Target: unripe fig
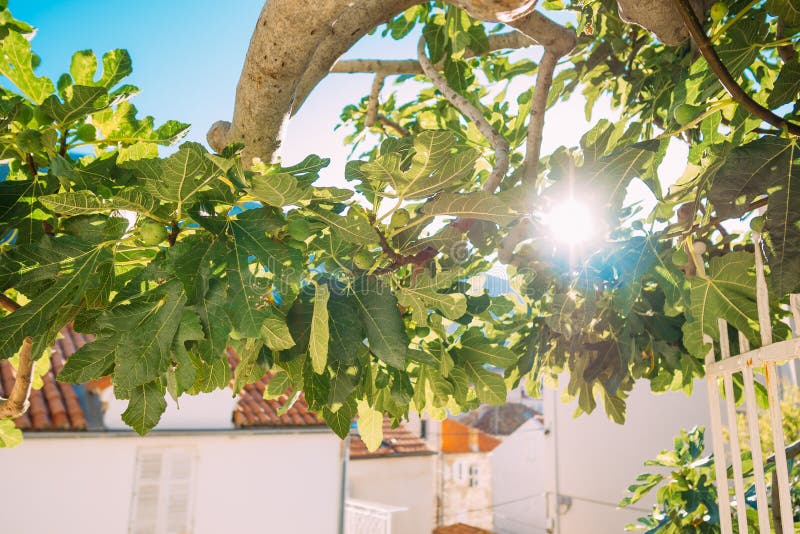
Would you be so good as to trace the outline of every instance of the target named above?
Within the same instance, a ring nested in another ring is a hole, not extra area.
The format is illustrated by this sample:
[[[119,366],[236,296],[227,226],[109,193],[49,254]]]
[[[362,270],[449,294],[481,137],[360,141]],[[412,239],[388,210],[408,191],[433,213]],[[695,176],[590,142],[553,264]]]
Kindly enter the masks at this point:
[[[693,244],[693,249],[695,253],[696,254],[700,255],[704,254],[707,250],[707,246],[705,242],[701,241],[694,241]]]
[[[42,136],[39,131],[27,129],[20,132],[16,135],[15,141],[20,150],[27,153],[34,153],[40,150],[42,146],[41,141]]]
[[[728,12],[728,8],[725,2],[719,1],[711,5],[710,10],[710,15],[711,19],[715,22],[719,22],[726,16]]]
[[[310,224],[305,219],[300,218],[291,220],[288,224],[287,231],[292,240],[303,241],[308,237],[311,232]]]
[[[423,338],[427,337],[430,333],[430,328],[426,326],[417,326],[415,329],[415,335],[421,338]]]
[[[750,227],[752,231],[760,233],[763,231],[765,224],[765,218],[762,216],[755,216],[750,222]]]
[[[165,226],[163,224],[150,220],[149,220],[139,225],[138,234],[141,241],[145,246],[154,246],[164,241],[167,237],[168,233]]]
[[[393,213],[391,219],[390,225],[394,228],[399,228],[405,226],[410,220],[410,215],[408,211],[404,208],[400,208]]]
[[[374,264],[374,259],[371,254],[367,251],[360,251],[353,256],[353,261],[355,265],[358,269],[365,270],[369,269]]]
[[[678,267],[681,267],[685,265],[689,262],[689,258],[687,252],[682,249],[677,249],[673,254],[671,259],[673,264]]]
[[[87,142],[93,142],[96,138],[96,129],[92,124],[84,123],[77,128],[76,133],[76,137],[81,140]]]
[[[697,106],[693,106],[688,104],[683,103],[676,107],[673,112],[674,117],[677,123],[683,126],[691,122],[699,115],[701,108]]]

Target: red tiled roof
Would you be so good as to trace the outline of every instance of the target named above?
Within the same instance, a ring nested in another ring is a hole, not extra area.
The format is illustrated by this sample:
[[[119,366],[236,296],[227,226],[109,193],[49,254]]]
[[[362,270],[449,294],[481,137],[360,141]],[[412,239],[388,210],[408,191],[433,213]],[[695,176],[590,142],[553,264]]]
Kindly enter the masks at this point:
[[[433,534],[492,534],[491,531],[469,525],[462,523],[457,523],[449,525],[437,527],[433,532]]]
[[[470,427],[451,418],[448,418],[442,421],[441,432],[442,437],[441,444],[441,449],[443,453],[459,453],[482,452],[490,452],[502,443],[500,439],[484,432],[476,428]]]
[[[55,343],[51,356],[51,368],[43,378],[44,386],[40,389],[30,391],[30,407],[27,413],[15,420],[16,426],[23,430],[46,431],[72,431],[87,430],[87,421],[75,391],[72,385],[56,381],[55,377],[62,369],[67,357],[91,340],[68,326],[61,330],[61,337]],[[15,378],[15,372],[11,364],[3,359],[0,363],[0,396],[6,396],[13,386]]]
[[[305,397],[301,394],[292,407],[283,414],[278,416],[278,411],[287,402],[293,391],[289,390],[278,398],[270,400],[263,399],[263,393],[273,374],[268,372],[259,381],[245,386],[239,394],[232,417],[236,427],[313,427],[326,425],[324,421],[309,410]],[[238,365],[239,359],[234,349],[229,347],[228,352],[228,357],[233,369]]]
[[[383,441],[380,447],[374,452],[368,451],[366,445],[357,434],[352,435],[350,443],[350,457],[354,459],[418,455],[431,455],[436,453],[423,440],[401,424],[397,428],[392,428],[390,420],[386,417],[383,423]]]

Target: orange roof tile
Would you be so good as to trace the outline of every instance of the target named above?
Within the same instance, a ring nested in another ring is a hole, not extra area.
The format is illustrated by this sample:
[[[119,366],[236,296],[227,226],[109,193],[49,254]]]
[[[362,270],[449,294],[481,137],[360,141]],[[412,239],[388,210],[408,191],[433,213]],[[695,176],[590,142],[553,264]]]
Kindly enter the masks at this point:
[[[359,459],[416,455],[431,455],[435,453],[426,442],[401,424],[393,429],[389,418],[385,416],[383,424],[383,441],[378,449],[373,452],[368,451],[367,447],[358,434],[351,435],[350,445],[350,458]]]
[[[503,442],[500,439],[490,435],[478,429],[471,427],[449,418],[442,421],[441,432],[441,449],[443,453],[454,453],[487,452],[491,451]]]
[[[75,331],[70,325],[61,330],[61,336],[55,343],[51,356],[51,368],[43,377],[44,386],[40,389],[31,391],[29,411],[15,421],[16,426],[23,430],[46,431],[72,431],[87,430],[87,421],[77,395],[72,385],[56,381],[56,376],[62,369],[68,356],[92,339]],[[7,360],[1,360],[0,365],[0,396],[5,396],[13,386],[16,372]]]
[[[449,525],[437,527],[433,532],[433,534],[492,534],[491,531],[469,525],[462,523],[457,523]]]
[[[267,400],[263,398],[263,393],[273,374],[268,372],[259,381],[245,386],[239,394],[232,417],[235,426],[239,428],[250,427],[311,427],[325,426],[325,422],[308,409],[307,402],[302,394],[290,408],[282,415],[277,415],[280,409],[287,401],[292,393],[291,389],[276,399]],[[229,346],[228,351],[228,357],[233,369],[238,365],[239,360],[235,350]]]

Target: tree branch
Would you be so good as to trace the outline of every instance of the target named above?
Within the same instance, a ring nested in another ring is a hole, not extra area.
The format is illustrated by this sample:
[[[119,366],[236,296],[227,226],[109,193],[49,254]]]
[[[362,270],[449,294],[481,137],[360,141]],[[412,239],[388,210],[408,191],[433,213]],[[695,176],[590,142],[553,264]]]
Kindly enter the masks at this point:
[[[689,0],[673,0],[675,6],[678,10],[699,50],[732,98],[736,102],[746,109],[749,113],[776,127],[787,131],[793,135],[800,136],[800,126],[786,120],[759,104],[749,96],[735,80],[716,52],[694,12]]]
[[[419,63],[425,74],[432,82],[436,88],[452,105],[473,122],[478,130],[489,142],[495,152],[495,165],[483,188],[487,191],[494,191],[499,185],[509,168],[509,145],[506,139],[490,124],[481,111],[462,95],[456,92],[439,72],[427,56],[425,49],[425,41],[424,36],[419,39],[417,50]]]
[[[369,98],[365,121],[365,126],[370,127],[375,124],[377,117],[379,104],[380,94],[386,75],[380,72],[377,72],[374,77]]]
[[[242,156],[243,163],[248,167],[254,157],[260,157],[267,162],[271,161],[280,144],[280,139],[294,102],[298,81],[309,65],[311,58],[330,28],[351,3],[351,0],[329,0],[317,2],[314,6],[300,7],[295,0],[267,0],[264,5],[252,36],[237,90],[233,120],[225,136],[225,144],[233,142],[244,142],[245,146]],[[213,146],[217,151],[223,147]]]
[[[7,399],[0,398],[0,419],[20,417],[28,409],[29,403],[28,399],[30,394],[32,379],[33,364],[32,353],[33,339],[30,337],[25,337],[19,353],[19,363],[17,368],[15,381],[11,391]]]
[[[233,122],[219,121],[212,126],[207,136],[210,146],[220,152],[229,142],[244,142],[243,163],[249,167],[254,156],[270,162],[277,151],[288,116],[297,110],[310,92],[329,72],[335,61],[365,34],[421,0],[323,0],[313,9],[298,9],[295,0],[267,0],[255,28],[237,90]],[[551,21],[533,9],[537,0],[449,0],[452,4],[462,7],[481,20],[506,22],[533,40],[560,55],[572,49],[576,41],[574,32]]]
[[[1,308],[9,312],[13,312],[19,309],[20,305],[13,300],[2,293],[0,293],[0,308]]]
[[[546,48],[545,52],[540,62],[533,94],[526,144],[526,153],[524,163],[524,171],[523,180],[532,185],[536,182],[538,174],[538,167],[541,151],[545,115],[547,106],[547,102],[553,79],[553,75],[558,59],[556,55]]]

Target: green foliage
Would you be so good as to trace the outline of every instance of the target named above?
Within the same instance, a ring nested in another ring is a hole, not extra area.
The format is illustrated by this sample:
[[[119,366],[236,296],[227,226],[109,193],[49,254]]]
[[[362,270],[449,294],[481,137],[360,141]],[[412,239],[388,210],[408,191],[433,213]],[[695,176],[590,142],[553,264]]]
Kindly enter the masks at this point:
[[[123,83],[133,65],[126,51],[114,50],[98,58],[90,51],[79,51],[56,83],[35,73],[39,62],[25,36],[32,28],[14,19],[1,2],[2,74],[15,89],[0,89],[0,150],[10,172],[0,183],[0,290],[17,296],[23,308],[0,318],[0,358],[14,355],[26,335],[34,338],[36,354],[42,355],[66,323],[97,338],[71,357],[58,379],[77,383],[111,374],[117,396],[130,402],[123,418],[142,434],[153,428],[166,406],[166,395],[178,398],[226,387],[232,379],[225,348],[233,345],[242,359],[233,378],[234,391],[272,371],[268,397],[292,390],[286,410],[302,391],[311,407],[342,437],[357,414],[368,446],[379,445],[384,413],[397,423],[412,409],[440,417],[485,403],[500,404],[522,381],[532,394],[565,371],[569,373],[568,394],[578,399],[579,411],[591,412],[599,400],[613,421],[625,421],[625,398],[637,379],[649,380],[653,391],[687,390],[703,371],[703,333],[716,336],[716,318],[726,319],[758,346],[748,229],[720,230],[721,224],[767,205],[763,226],[776,321],[788,293],[800,289],[800,233],[796,140],[783,132],[772,132],[728,99],[714,73],[688,44],[668,48],[641,29],[622,23],[611,0],[547,2],[546,9],[572,11],[583,35],[556,75],[548,107],[581,92],[588,118],[602,96],[618,110],[616,122],[597,120],[576,147],[560,147],[540,161],[540,176],[523,183],[521,170],[532,101],[530,91],[510,95],[509,81],[535,76],[538,65],[527,59],[514,61],[507,51],[488,53],[489,37],[501,29],[472,20],[464,11],[433,2],[413,7],[384,26],[383,34],[401,40],[419,26],[451,86],[472,102],[509,143],[511,169],[495,194],[482,190],[494,162],[493,148],[467,119],[427,85],[408,101],[393,93],[378,104],[384,120],[366,127],[366,99],[342,110],[353,150],[362,145],[364,154],[346,165],[345,177],[353,191],[316,184],[329,160],[313,155],[294,165],[261,163],[245,169],[235,144],[214,155],[198,143],[184,143],[162,158],[158,147],[178,144],[188,127],[172,120],[157,127],[153,117],[140,117],[130,101],[138,89]],[[793,120],[800,69],[781,59],[773,43],[796,46],[795,11],[784,2],[735,2],[720,21],[705,20],[721,57],[746,91]],[[578,246],[561,242],[549,214],[566,198],[576,195],[595,212],[591,238]],[[667,189],[658,175],[671,139],[689,144],[687,172]],[[496,264],[508,234],[522,235],[507,256],[508,288],[486,291],[479,278]],[[645,184],[657,203],[650,213],[625,202],[634,183]],[[697,240],[707,245],[698,277],[686,252]]]
[[[645,530],[649,533],[677,534],[685,532],[712,533],[720,532],[719,521],[719,510],[717,502],[717,491],[714,485],[714,464],[712,458],[701,458],[704,451],[704,429],[696,427],[689,431],[682,431],[674,440],[674,450],[663,450],[655,459],[646,461],[645,465],[670,469],[669,475],[655,474],[642,474],[637,477],[637,481],[628,488],[630,495],[620,502],[621,507],[632,505],[660,485],[656,497],[657,502],[651,515],[639,519],[639,525],[627,525],[626,530]]]

